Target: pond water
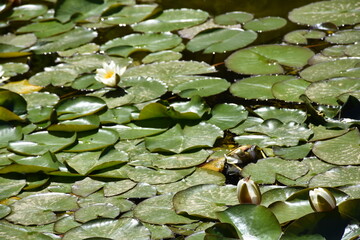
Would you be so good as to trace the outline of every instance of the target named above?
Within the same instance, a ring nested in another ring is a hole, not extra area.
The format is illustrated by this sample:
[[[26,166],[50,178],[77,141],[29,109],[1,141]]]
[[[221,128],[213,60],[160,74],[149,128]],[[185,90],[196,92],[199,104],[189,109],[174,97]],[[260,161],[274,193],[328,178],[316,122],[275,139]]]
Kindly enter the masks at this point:
[[[356,0],[311,1],[261,0],[138,0],[25,0],[0,2],[0,239],[130,239],[285,239],[300,237],[311,239],[355,239],[359,237],[360,187],[360,43],[360,2]]]

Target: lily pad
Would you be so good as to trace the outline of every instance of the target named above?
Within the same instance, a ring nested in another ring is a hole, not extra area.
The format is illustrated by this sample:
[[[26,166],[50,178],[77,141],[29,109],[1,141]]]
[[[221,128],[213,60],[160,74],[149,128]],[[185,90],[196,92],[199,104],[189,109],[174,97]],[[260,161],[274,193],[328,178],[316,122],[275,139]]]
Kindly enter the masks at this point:
[[[245,178],[251,176],[252,180],[258,183],[266,184],[270,184],[275,183],[276,175],[279,174],[287,177],[292,179],[296,179],[306,174],[309,170],[307,164],[301,162],[284,160],[279,158],[267,158],[258,161],[257,163],[251,163],[244,167],[242,174]]]
[[[39,232],[35,232],[31,230],[27,230],[26,228],[20,227],[16,225],[7,223],[5,222],[0,222],[0,237],[1,237],[5,240],[22,239],[26,239],[49,240],[53,240],[53,238],[45,234]]]
[[[105,183],[100,181],[94,180],[88,177],[80,181],[75,182],[72,186],[72,193],[82,197],[85,197],[95,192],[101,188],[105,185]]]
[[[57,152],[61,150],[74,143],[76,138],[76,135],[72,133],[66,134],[53,134],[46,131],[40,131],[42,132],[37,132],[29,135],[25,135],[24,140],[18,141],[13,142],[9,143],[9,149],[17,153],[28,155],[41,155],[49,151],[53,152]]]
[[[230,92],[235,96],[244,98],[249,99],[261,99],[265,100],[274,98],[272,91],[272,87],[275,83],[286,80],[293,79],[293,76],[281,75],[277,75],[273,76],[258,76],[247,78],[242,79],[232,84],[230,88]]]
[[[22,138],[22,134],[21,127],[13,127],[10,125],[4,122],[0,122],[0,148],[2,147],[6,147],[10,141],[17,141],[21,139]]]
[[[45,13],[48,9],[45,5],[37,4],[26,4],[16,7],[13,8],[13,11],[9,18],[14,21],[24,21],[32,19]]]
[[[118,195],[123,193],[135,187],[136,185],[136,183],[128,179],[124,180],[122,180],[115,182],[109,182],[105,184],[104,189],[104,195],[105,197]]]
[[[19,200],[11,205],[12,209],[12,213],[8,216],[6,218],[8,221],[23,225],[40,225],[49,223],[53,222],[57,220],[57,215],[53,212],[58,212],[76,209],[78,208],[77,201],[76,197],[68,194],[60,193],[40,193],[38,194],[34,194]]]
[[[182,58],[182,54],[181,53],[170,50],[167,50],[163,51],[151,53],[144,57],[142,60],[143,63],[151,63],[158,62],[173,61],[178,60]]]
[[[8,206],[1,204],[0,205],[0,219],[4,218],[5,217],[9,214],[10,214],[11,210],[12,209]]]
[[[139,222],[138,220],[130,218],[122,218],[118,220],[103,219],[95,220],[86,223],[78,227],[74,228],[64,234],[63,240],[82,240],[88,238],[101,238],[129,240],[146,240],[150,239],[150,231]]]
[[[236,186],[231,185],[221,186],[210,184],[206,184],[204,185],[200,185],[194,186],[178,192],[174,195],[173,202],[175,209],[178,214],[182,214],[185,213],[195,217],[200,217],[204,218],[217,219],[216,212],[226,210],[228,205],[233,205],[238,204],[238,200],[236,196]]]
[[[199,123],[201,124],[192,127],[186,126],[183,128],[178,124],[166,132],[159,135],[153,137],[149,137],[145,138],[145,143],[147,148],[152,152],[161,151],[165,151],[170,152],[179,153],[196,148],[203,147],[212,147],[218,137],[222,137],[223,133],[219,128],[211,124],[205,123]]]
[[[360,31],[358,30],[342,30],[344,31],[339,31],[325,38],[326,41],[332,43],[340,44],[344,44],[357,43],[360,39]]]
[[[301,68],[306,65],[308,61],[314,54],[310,49],[304,48],[296,46],[284,45],[258,45],[260,46],[251,47],[237,51],[231,55],[225,60],[225,64],[227,68],[235,72],[242,74],[280,74],[285,72],[283,66],[294,68]]]
[[[273,119],[277,119],[284,123],[295,122],[299,123],[303,123],[306,120],[307,116],[306,112],[302,111],[303,110],[285,108],[265,107],[260,107],[253,111],[264,120]]]
[[[74,81],[77,76],[77,75],[74,71],[54,70],[49,70],[51,71],[46,71],[38,73],[30,78],[29,81],[32,84],[40,86],[47,86],[51,84],[51,85],[56,86],[64,86],[68,85]]]
[[[136,139],[161,133],[167,130],[166,128],[156,128],[144,127],[138,126],[132,123],[131,123],[127,125],[118,125],[104,128],[104,129],[108,129],[115,130],[119,135],[121,139]]]
[[[29,70],[29,66],[27,64],[21,63],[10,62],[0,65],[2,66],[4,71],[4,75],[2,76],[9,77],[16,76],[16,75],[25,73]]]
[[[360,135],[358,130],[353,130],[339,137],[324,141],[319,141],[314,144],[313,151],[316,156],[325,161],[332,164],[339,165],[360,165]]]
[[[312,187],[321,186],[328,187],[332,187],[347,186],[360,184],[360,177],[359,175],[360,167],[356,166],[347,166],[345,167],[336,167],[325,172],[317,175],[313,177],[310,181],[309,186]]]
[[[261,32],[270,31],[278,29],[284,27],[287,23],[286,19],[279,17],[266,17],[262,18],[256,19],[246,22],[244,25],[244,28],[248,30],[251,30]]]
[[[254,15],[250,13],[246,12],[236,11],[232,12],[228,12],[224,14],[219,15],[214,18],[215,23],[225,25],[232,25],[240,23],[244,23],[249,21],[253,19]]]
[[[133,53],[137,51],[156,52],[158,51],[170,49],[175,47],[181,43],[181,38],[175,34],[167,33],[146,33],[144,34],[131,34],[121,38],[116,38],[109,41],[102,45],[100,49],[111,55],[117,55],[121,56],[126,57]]]
[[[45,22],[38,22],[29,24],[22,27],[17,30],[18,33],[34,33],[36,37],[40,38],[44,38],[52,36],[58,34],[66,32],[72,29],[75,25],[73,22],[67,22],[69,23],[62,24],[56,21],[49,21]]]
[[[323,32],[318,30],[296,30],[288,33],[284,36],[284,40],[289,43],[296,44],[308,44],[308,39],[321,39],[325,37],[327,35]]]
[[[157,155],[157,156],[152,162],[154,166],[165,169],[170,169],[185,168],[189,167],[196,166],[206,161],[207,157],[211,154],[207,151],[205,150],[201,150],[193,153],[187,153],[171,155]]]
[[[46,106],[52,106],[56,104],[59,100],[59,98],[56,94],[52,94],[48,92],[32,92],[34,93],[24,94],[23,97],[26,100],[28,109],[37,107]]]
[[[202,77],[200,78],[196,78],[190,81],[182,83],[179,84],[172,89],[172,92],[175,93],[179,94],[181,97],[186,98],[190,98],[195,96],[196,95],[203,97],[205,97],[215,95],[221,93],[225,91],[229,88],[230,84],[229,82],[224,79],[220,78],[208,77]]]
[[[9,112],[12,112],[19,115],[22,114],[24,114],[26,112],[27,104],[23,97],[22,96],[18,94],[8,90],[0,89],[0,107],[3,107],[9,110]],[[0,120],[2,120],[1,115],[0,116]]]
[[[134,212],[134,216],[138,219],[144,222],[155,224],[184,224],[191,223],[197,221],[196,219],[192,219],[188,217],[176,214],[174,208],[172,198],[173,200],[173,194],[167,194],[163,195],[157,196],[147,199],[143,201],[135,207]]]
[[[360,17],[356,13],[356,9],[358,9],[360,3],[356,0],[333,0],[331,1],[323,1],[309,4],[291,11],[288,16],[291,21],[302,24],[312,25],[330,22],[339,26],[346,24],[355,24],[360,22]]]
[[[300,76],[304,79],[308,81],[313,82],[327,79],[331,78],[342,77],[358,77],[358,64],[360,63],[360,59],[344,58],[346,59],[338,59],[331,61],[324,62],[313,65],[307,68],[300,72]]]
[[[133,24],[141,21],[155,12],[155,11],[158,6],[157,4],[139,4],[137,5],[131,5],[125,6],[119,11],[107,16],[103,18],[103,22],[107,24],[120,24],[118,25],[127,24]]]
[[[109,203],[98,203],[96,204],[91,205],[83,207],[82,207],[75,212],[74,215],[75,220],[79,222],[84,223],[94,219],[101,218],[113,218],[117,217],[120,213],[120,209],[117,207]]]
[[[0,181],[1,191],[0,200],[3,200],[7,198],[12,196],[16,196],[26,185],[26,181],[23,179],[17,179],[7,178],[7,177],[3,175],[1,176],[0,177]]]
[[[245,240],[246,239],[258,240],[267,239],[278,239],[282,233],[280,225],[274,214],[267,208],[263,206],[250,204],[242,204],[235,206],[231,207],[226,210],[222,212],[217,213],[220,221],[225,223],[229,223],[233,225],[236,229],[240,237]]]
[[[305,93],[306,88],[310,85],[310,83],[300,78],[289,78],[291,79],[287,79],[277,82],[272,85],[271,89],[273,96],[277,99],[278,99],[290,102],[299,102],[303,101],[299,98],[302,94],[306,94]]]
[[[188,42],[186,46],[189,51],[195,52],[203,50],[203,53],[208,53],[223,52],[230,51],[245,47],[255,41],[257,37],[256,33],[252,31],[244,31],[240,29],[213,29],[215,30],[201,32]]]
[[[73,132],[77,132],[93,130],[98,128],[100,124],[100,120],[98,116],[96,115],[89,115],[91,116],[87,116],[71,120],[66,120],[50,126],[48,127],[48,131],[54,131]]]
[[[201,23],[206,21],[209,16],[207,12],[201,10],[187,9],[169,9],[163,11],[157,18],[151,19],[132,25],[133,31],[148,32],[165,32],[177,30],[190,27]]]
[[[168,86],[171,91],[175,86],[199,78],[198,74],[202,74],[215,72],[215,68],[207,64],[202,62],[188,61],[168,61],[170,62],[148,64],[130,68],[124,73],[123,78],[130,77],[137,77],[141,76],[145,77],[149,77],[160,80]]]
[[[240,105],[232,104],[217,104],[212,110],[212,116],[207,122],[214,125],[218,126],[221,130],[225,130],[234,127],[247,118],[248,114],[248,113],[244,107]]]
[[[338,105],[337,98],[344,94],[355,92],[360,90],[360,83],[359,78],[352,78],[343,77],[339,78],[336,78],[325,80],[315,82],[309,85],[306,90],[305,93],[312,101],[323,104],[334,105]]]

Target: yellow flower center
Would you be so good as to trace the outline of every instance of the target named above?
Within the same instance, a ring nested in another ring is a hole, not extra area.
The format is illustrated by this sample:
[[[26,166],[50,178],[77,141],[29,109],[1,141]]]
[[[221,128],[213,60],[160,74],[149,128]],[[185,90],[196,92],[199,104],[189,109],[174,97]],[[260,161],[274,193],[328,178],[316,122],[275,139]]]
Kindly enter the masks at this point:
[[[105,74],[104,78],[108,79],[112,77],[114,75],[114,71],[109,71]]]

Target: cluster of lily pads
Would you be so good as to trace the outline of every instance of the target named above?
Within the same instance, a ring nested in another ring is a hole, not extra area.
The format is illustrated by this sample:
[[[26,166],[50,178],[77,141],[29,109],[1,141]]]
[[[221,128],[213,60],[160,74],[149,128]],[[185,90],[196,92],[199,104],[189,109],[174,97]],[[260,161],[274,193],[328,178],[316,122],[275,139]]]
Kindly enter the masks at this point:
[[[188,239],[324,239],[329,236],[345,240],[354,239],[360,235],[360,134],[358,129],[360,122],[360,25],[360,2],[356,0],[335,0],[312,3],[288,12],[288,19],[299,25],[299,29],[293,29],[275,44],[261,41],[264,33],[284,28],[291,23],[284,18],[271,16],[256,19],[252,13],[235,11],[213,16],[200,9],[162,9],[157,3],[143,3],[132,0],[39,0],[36,4],[26,1],[17,7],[14,0],[0,4],[0,76],[0,239]],[[239,204],[235,183],[244,176],[259,184],[262,197],[261,205]],[[335,196],[337,206],[327,212],[314,212],[309,201],[309,192],[316,187],[324,187]],[[222,56],[225,63],[203,62],[185,58],[192,52],[204,55]],[[236,80],[228,78],[227,69],[237,75]],[[110,84],[105,78],[113,78]]]

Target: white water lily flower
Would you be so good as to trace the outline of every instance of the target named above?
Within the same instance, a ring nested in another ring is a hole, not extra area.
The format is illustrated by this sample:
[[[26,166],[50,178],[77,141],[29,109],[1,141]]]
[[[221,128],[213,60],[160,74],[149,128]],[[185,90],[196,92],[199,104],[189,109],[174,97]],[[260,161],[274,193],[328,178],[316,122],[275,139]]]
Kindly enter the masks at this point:
[[[237,196],[240,204],[252,204],[259,205],[261,201],[261,193],[258,186],[254,181],[249,178],[243,178],[238,182],[237,187]]]
[[[126,66],[122,67],[120,67],[113,61],[112,60],[109,64],[107,63],[103,63],[103,68],[97,69],[95,79],[100,82],[106,85],[111,87],[115,87],[118,83],[120,79],[120,77],[126,70]]]
[[[309,200],[312,207],[315,211],[320,212],[329,211],[333,210],[336,206],[336,200],[330,191],[326,189],[320,187],[309,191]]]

